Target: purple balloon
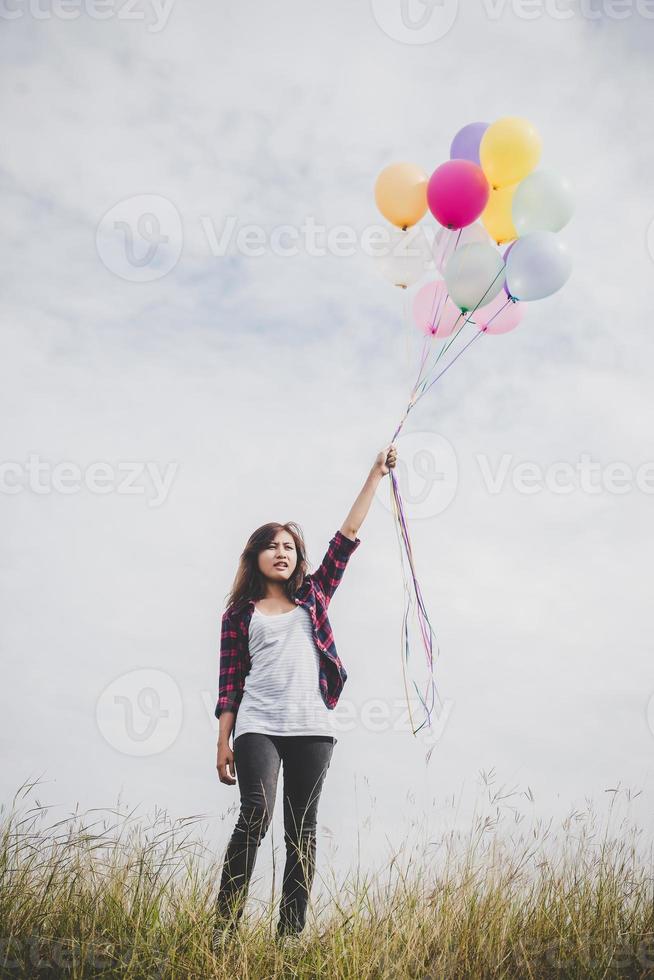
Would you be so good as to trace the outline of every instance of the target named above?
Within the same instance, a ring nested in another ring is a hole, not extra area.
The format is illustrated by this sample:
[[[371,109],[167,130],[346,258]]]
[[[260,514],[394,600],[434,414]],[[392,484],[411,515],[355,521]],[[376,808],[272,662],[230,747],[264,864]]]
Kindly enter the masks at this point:
[[[480,166],[480,161],[479,148],[481,140],[489,124],[484,122],[475,122],[465,126],[457,133],[452,142],[450,152],[450,159],[466,159]]]

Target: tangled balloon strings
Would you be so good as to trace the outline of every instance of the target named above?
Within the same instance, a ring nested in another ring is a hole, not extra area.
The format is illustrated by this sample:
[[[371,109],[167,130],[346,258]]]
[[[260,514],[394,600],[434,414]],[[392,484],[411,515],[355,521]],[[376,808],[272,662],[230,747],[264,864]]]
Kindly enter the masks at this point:
[[[429,619],[416,571],[412,547],[402,498],[395,474],[391,468],[390,473],[391,504],[398,540],[404,587],[404,606],[401,630],[403,677],[412,732],[415,736],[427,723],[431,728],[431,714],[436,700],[441,705],[434,678],[434,642],[436,646],[436,657],[440,651],[434,630]],[[435,333],[425,338],[420,359],[420,368],[405,412],[392,437],[392,443],[401,430],[411,410],[433,385],[488,327],[494,318],[513,300],[509,297],[503,307],[479,330],[473,336],[431,380],[430,375],[479,307],[483,306],[486,296],[493,288],[498,277],[503,274],[503,269],[493,280],[472,310],[460,313],[455,325],[463,318],[462,322],[442,347],[423,378],[423,370],[429,354],[430,340],[439,333],[437,323],[442,311],[442,298],[432,321]],[[425,712],[425,720],[415,729],[407,684],[407,667],[410,655],[409,625],[414,604],[429,673],[428,688],[423,697],[415,681],[411,681]]]
[[[491,122],[472,121],[457,132],[451,144],[449,157],[430,174],[417,164],[405,161],[388,164],[375,179],[374,198],[380,213],[392,224],[391,249],[376,259],[380,273],[394,286],[405,289],[421,280],[431,260],[443,278],[423,285],[414,299],[413,317],[426,334],[418,374],[404,415],[391,438],[395,440],[411,410],[483,331],[500,335],[516,328],[522,317],[522,303],[548,298],[565,284],[572,271],[571,255],[558,233],[569,221],[575,208],[570,180],[550,170],[537,171],[543,143],[535,125],[522,117],[506,116]],[[404,583],[405,605],[402,627],[403,668],[408,696],[406,665],[409,659],[409,618],[415,605],[431,680],[431,691],[417,692],[430,724],[430,710],[437,697],[433,677],[435,635],[426,610],[416,572],[405,512],[395,473],[390,471],[391,502],[398,536]],[[429,210],[439,225],[439,236],[430,254],[428,243],[412,232]],[[459,346],[456,339],[481,305],[474,336]],[[444,341],[435,358],[431,359],[432,338]],[[500,276],[504,276],[507,299],[502,306]],[[410,334],[407,330],[407,359],[411,370]],[[496,248],[503,244],[509,245],[502,256]]]

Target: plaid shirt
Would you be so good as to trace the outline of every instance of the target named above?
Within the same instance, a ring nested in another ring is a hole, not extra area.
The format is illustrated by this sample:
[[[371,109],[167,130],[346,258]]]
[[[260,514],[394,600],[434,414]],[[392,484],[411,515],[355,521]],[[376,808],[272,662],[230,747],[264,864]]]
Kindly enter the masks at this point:
[[[324,702],[330,710],[335,707],[347,677],[347,673],[337,654],[333,635],[327,614],[329,603],[342,577],[350,556],[360,543],[358,536],[354,541],[345,536],[339,529],[331,539],[326,553],[318,569],[305,577],[294,598],[295,603],[303,606],[309,611],[314,639],[319,652],[319,689]],[[245,679],[251,668],[248,645],[249,625],[255,603],[252,599],[245,599],[227,608],[222,616],[219,679],[219,695],[214,715],[218,718],[223,710],[237,711],[244,691]]]

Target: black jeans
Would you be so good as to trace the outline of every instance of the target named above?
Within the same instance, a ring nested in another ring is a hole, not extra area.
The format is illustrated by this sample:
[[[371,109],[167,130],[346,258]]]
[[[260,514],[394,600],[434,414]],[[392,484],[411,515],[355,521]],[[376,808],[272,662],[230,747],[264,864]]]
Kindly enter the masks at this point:
[[[330,764],[335,740],[327,735],[285,736],[246,732],[238,736],[233,745],[235,767],[241,799],[239,816],[226,851],[216,909],[216,924],[235,925],[241,917],[259,846],[268,828],[273,813],[280,765],[283,761],[284,831],[286,859],[277,933],[301,932],[305,925],[307,906],[315,869],[317,808],[325,776]]]

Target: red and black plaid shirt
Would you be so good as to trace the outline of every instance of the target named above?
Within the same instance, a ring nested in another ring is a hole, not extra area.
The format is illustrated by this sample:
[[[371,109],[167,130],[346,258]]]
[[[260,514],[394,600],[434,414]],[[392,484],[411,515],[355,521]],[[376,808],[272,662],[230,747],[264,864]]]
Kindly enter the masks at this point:
[[[332,538],[322,562],[316,571],[306,576],[294,596],[295,602],[309,611],[314,639],[320,655],[319,688],[324,702],[330,710],[335,707],[348,675],[337,654],[333,635],[327,614],[329,603],[342,577],[350,556],[360,543],[360,537],[352,540],[344,535],[339,529]],[[219,676],[219,695],[214,715],[218,718],[223,710],[237,711],[243,694],[245,679],[251,667],[248,645],[249,625],[255,602],[251,599],[245,599],[227,608],[222,616]]]

